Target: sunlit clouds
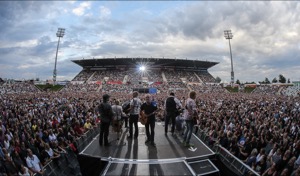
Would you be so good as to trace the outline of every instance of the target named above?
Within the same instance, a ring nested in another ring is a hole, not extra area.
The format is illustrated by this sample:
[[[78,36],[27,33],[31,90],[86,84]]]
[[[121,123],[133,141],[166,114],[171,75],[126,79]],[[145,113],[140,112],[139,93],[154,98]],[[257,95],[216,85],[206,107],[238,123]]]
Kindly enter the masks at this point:
[[[70,60],[89,58],[120,57],[168,58],[191,59],[218,62],[220,63],[208,70],[215,77],[219,77],[225,82],[230,82],[230,60],[229,43],[224,37],[224,30],[231,30],[233,35],[231,43],[233,63],[235,78],[243,82],[261,81],[267,78],[271,80],[281,74],[292,81],[300,80],[299,58],[300,54],[300,3],[291,1],[160,1],[0,1],[0,78],[20,78],[31,79],[38,76],[41,80],[52,79],[57,43],[56,33],[58,28],[66,28],[65,36],[61,38],[58,56],[57,71],[58,75],[57,79],[70,80],[80,72],[81,68]]]

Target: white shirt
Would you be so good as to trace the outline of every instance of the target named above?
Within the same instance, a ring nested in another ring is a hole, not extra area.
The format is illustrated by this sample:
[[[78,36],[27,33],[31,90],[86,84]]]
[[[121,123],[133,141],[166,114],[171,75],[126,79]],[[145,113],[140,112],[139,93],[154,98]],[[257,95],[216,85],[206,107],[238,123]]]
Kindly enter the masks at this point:
[[[24,170],[24,174],[23,175],[20,171],[19,174],[21,176],[30,176],[30,174],[28,168],[24,166],[25,172]]]
[[[52,156],[53,158],[54,153],[52,149],[50,147],[49,150],[45,150],[51,158]]]
[[[138,115],[140,112],[140,108],[142,103],[140,99],[138,98],[133,98],[130,102],[130,106],[131,106],[134,108],[130,110],[130,114],[134,115]]]
[[[53,133],[54,134],[49,134],[49,140],[52,142],[57,140],[57,138],[55,134]]]
[[[264,155],[262,155],[259,153],[256,157],[256,161],[257,163],[262,159]]]
[[[7,151],[8,149],[9,151],[10,145],[10,144],[9,140],[5,141],[7,140],[4,140],[4,145]]]
[[[113,120],[121,120],[122,116],[122,112],[123,114],[122,110],[122,106],[118,105],[114,105],[112,106],[113,116]]]
[[[186,101],[186,107],[189,108],[185,110],[184,113],[184,119],[187,120],[192,120],[194,115],[197,114],[197,108],[195,100],[191,99],[192,98],[188,98]]]
[[[37,156],[33,154],[33,156],[31,157],[28,156],[26,159],[27,166],[30,168],[31,168],[36,171],[40,171],[42,170],[39,164],[40,162],[40,161]]]

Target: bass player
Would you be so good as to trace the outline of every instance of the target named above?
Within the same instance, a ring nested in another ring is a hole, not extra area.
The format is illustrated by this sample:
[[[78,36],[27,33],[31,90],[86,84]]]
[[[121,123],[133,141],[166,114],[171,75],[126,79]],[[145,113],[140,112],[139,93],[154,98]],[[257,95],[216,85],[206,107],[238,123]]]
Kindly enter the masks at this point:
[[[145,142],[145,144],[148,144],[150,141],[150,145],[155,146],[156,146],[155,142],[154,141],[154,137],[155,131],[154,133],[155,123],[155,113],[156,113],[158,109],[156,105],[157,104],[152,103],[149,94],[146,94],[145,98],[145,102],[141,105],[140,121],[142,122],[142,121],[146,122],[145,125],[146,134],[147,138]],[[149,129],[150,126],[150,131]]]

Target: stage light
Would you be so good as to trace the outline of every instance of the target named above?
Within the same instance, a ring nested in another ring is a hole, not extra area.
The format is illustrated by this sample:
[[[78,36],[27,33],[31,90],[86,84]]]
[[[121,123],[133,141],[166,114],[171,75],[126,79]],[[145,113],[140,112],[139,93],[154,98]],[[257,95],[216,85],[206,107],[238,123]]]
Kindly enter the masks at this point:
[[[146,67],[142,65],[142,66],[139,67],[139,70],[143,72],[146,70]]]

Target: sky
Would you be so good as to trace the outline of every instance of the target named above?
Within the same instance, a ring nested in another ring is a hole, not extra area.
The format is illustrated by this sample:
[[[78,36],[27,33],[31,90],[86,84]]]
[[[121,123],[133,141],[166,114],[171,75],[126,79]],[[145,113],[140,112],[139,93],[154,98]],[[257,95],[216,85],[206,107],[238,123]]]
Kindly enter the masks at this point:
[[[229,41],[224,38],[224,30],[231,30],[234,37],[230,40],[232,52],[233,67],[236,81],[238,78],[242,82],[263,81],[266,77],[271,81],[281,74],[291,81],[300,81],[300,2],[294,1],[177,1],[0,1],[0,78],[52,80],[58,39],[56,35],[58,28],[66,28],[65,34],[60,41],[57,62],[57,80],[71,80],[83,69],[71,61],[84,58],[133,57],[184,58],[218,62],[220,63],[208,70],[214,77],[220,77],[223,82],[230,82],[231,63],[230,58]]]

